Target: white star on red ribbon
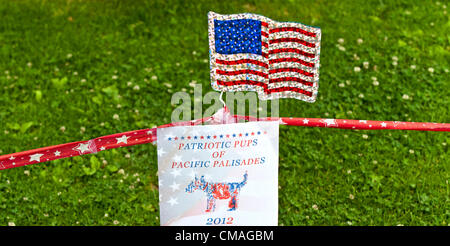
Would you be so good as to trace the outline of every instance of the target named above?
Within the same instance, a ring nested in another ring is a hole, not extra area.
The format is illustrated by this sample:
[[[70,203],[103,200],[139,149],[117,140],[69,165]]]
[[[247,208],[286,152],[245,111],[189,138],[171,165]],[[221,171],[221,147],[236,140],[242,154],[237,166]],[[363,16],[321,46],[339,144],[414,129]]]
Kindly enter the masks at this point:
[[[76,150],[81,154],[85,153],[83,152],[88,152],[90,151],[89,147],[89,143],[81,143],[76,147],[73,149]]]
[[[121,136],[123,137],[117,138],[116,137],[117,143],[117,144],[122,143],[127,144],[128,137],[129,138],[131,138],[126,136],[126,135]]]
[[[35,161],[40,162],[40,157],[44,156],[43,155],[43,154],[36,153],[38,154],[34,154],[29,156],[30,158],[29,162],[30,160],[30,162]]]

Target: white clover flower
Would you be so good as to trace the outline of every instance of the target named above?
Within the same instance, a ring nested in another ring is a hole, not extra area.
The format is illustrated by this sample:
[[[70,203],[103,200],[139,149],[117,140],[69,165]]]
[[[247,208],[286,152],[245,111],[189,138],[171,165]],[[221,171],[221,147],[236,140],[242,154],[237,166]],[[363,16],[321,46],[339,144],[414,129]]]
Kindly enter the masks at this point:
[[[343,83],[341,83],[337,86],[341,87],[345,87],[345,84]]]
[[[338,43],[343,44],[345,40],[343,38],[339,38],[338,41]]]
[[[69,60],[72,56],[72,55],[71,53],[67,54],[66,58],[67,57]]]
[[[403,93],[402,99],[407,100],[409,100],[410,97],[408,96],[410,95],[404,94]]]
[[[373,85],[376,86],[380,85],[379,84],[379,82],[375,80],[374,82],[373,80]]]
[[[133,83],[130,81],[128,81],[127,84],[127,86],[130,86],[128,87],[132,86]]]
[[[124,175],[125,173],[124,169],[121,169],[117,172],[120,174]]]
[[[370,68],[369,67],[369,62],[365,61],[364,63],[363,61],[363,67],[366,69]]]
[[[397,66],[398,64],[398,62],[397,61],[393,61],[392,64],[393,66]]]
[[[376,81],[378,79],[375,77],[371,77],[371,80]]]
[[[140,90],[140,89],[139,85],[135,85],[133,88],[133,90]]]
[[[358,44],[362,44],[363,42],[364,41],[360,38],[358,38],[357,41]]]
[[[410,149],[409,152],[410,154],[414,154],[414,150],[412,149]]]
[[[351,174],[352,171],[349,169],[348,171],[347,169],[347,174]]]
[[[398,61],[398,57],[397,56],[393,56],[392,59],[394,61]]]
[[[125,156],[125,158],[129,159],[131,157],[129,153],[128,152]]]
[[[81,83],[85,83],[86,81],[86,79],[81,79],[80,81]]]
[[[113,117],[113,119],[118,120],[119,120],[119,115],[118,114],[114,114]]]
[[[29,170],[25,170],[24,173],[25,175],[29,176],[30,175],[30,171]]]
[[[112,78],[114,80],[118,79],[118,76],[117,75],[113,75]]]
[[[16,226],[14,222],[8,222],[8,226]]]
[[[353,54],[354,61],[355,60],[360,60],[360,58],[357,54]]]
[[[428,71],[431,73],[435,72],[434,71],[434,68],[430,67],[429,69],[428,67]]]
[[[361,136],[365,139],[368,139],[368,135],[364,134]]]
[[[360,72],[361,70],[361,68],[359,67],[354,67],[354,72]]]
[[[60,129],[62,132],[65,132],[66,129],[65,126],[61,126]]]
[[[157,80],[159,78],[155,75],[154,75],[150,78],[153,80]]]
[[[113,223],[115,225],[119,224],[119,221],[118,220],[114,220]]]
[[[344,47],[340,45],[338,45],[338,49],[341,51],[345,51],[346,50],[345,47]]]
[[[318,205],[315,204],[311,207],[315,210],[318,210],[319,209]]]
[[[107,212],[106,214],[105,212],[104,217],[108,217],[109,216]]]
[[[32,67],[32,63],[30,61],[29,63],[28,61],[27,66],[31,68]]]
[[[364,98],[364,94],[361,93],[361,95],[360,93],[358,97],[360,98]]]
[[[349,194],[349,198],[352,200],[355,198],[353,194]]]
[[[166,83],[162,84],[169,88],[172,88],[172,84],[168,83]]]
[[[189,86],[194,87],[195,87],[195,86],[197,82],[196,80],[192,80],[189,84]]]

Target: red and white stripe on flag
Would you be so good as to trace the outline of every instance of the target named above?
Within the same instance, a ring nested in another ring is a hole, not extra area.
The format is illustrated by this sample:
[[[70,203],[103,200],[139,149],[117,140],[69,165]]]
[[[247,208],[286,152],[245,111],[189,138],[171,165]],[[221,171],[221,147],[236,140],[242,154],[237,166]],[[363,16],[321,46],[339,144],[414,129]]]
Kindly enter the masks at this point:
[[[294,98],[309,102],[315,102],[318,93],[321,32],[320,28],[308,26],[300,23],[288,22],[277,22],[263,16],[246,13],[242,14],[222,15],[210,12],[208,16],[209,20],[209,33],[210,59],[212,87],[219,91],[256,91],[261,99]],[[260,37],[251,36],[256,32]]]

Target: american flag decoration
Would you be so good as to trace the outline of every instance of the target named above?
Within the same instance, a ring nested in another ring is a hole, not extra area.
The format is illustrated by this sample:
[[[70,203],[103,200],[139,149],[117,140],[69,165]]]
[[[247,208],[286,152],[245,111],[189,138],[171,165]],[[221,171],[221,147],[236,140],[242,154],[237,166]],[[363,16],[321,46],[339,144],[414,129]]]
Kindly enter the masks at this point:
[[[222,15],[210,11],[208,15],[209,23],[209,36],[211,76],[212,88],[218,91],[256,91],[260,99],[294,98],[309,102],[315,102],[318,90],[321,29],[294,22],[277,22],[263,16],[247,13],[242,14]]]

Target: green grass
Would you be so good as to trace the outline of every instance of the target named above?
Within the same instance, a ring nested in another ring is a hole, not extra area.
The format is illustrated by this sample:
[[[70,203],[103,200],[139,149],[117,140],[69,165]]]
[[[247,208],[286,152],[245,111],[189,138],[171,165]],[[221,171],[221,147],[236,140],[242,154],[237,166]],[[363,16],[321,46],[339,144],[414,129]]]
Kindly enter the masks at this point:
[[[0,153],[6,154],[40,147],[93,138],[104,135],[169,123],[174,105],[170,106],[171,94],[184,88],[190,91],[189,82],[195,80],[203,85],[204,93],[211,90],[209,78],[207,20],[207,12],[211,10],[222,14],[248,12],[257,13],[279,21],[298,21],[322,28],[321,64],[319,98],[312,104],[290,99],[280,100],[280,116],[416,121],[449,122],[449,101],[450,21],[446,4],[432,1],[402,1],[372,0],[356,4],[352,1],[50,1],[14,1],[0,0]],[[359,131],[280,126],[279,225],[448,225],[450,221],[449,191],[450,165],[448,146],[449,133],[401,131]],[[102,152],[95,155],[103,164],[92,176],[84,172],[82,167],[90,165],[91,155],[0,171],[0,225],[85,225],[159,225],[156,152],[155,145],[149,144]],[[379,85],[373,85],[371,77],[376,77]],[[170,83],[174,86],[169,90],[163,83]],[[362,72],[354,73],[354,67],[360,67]],[[393,64],[393,56],[398,58],[397,66]],[[369,68],[363,68],[364,61],[369,62]],[[120,120],[112,119],[118,113]]]

